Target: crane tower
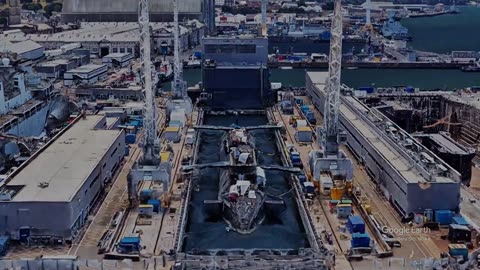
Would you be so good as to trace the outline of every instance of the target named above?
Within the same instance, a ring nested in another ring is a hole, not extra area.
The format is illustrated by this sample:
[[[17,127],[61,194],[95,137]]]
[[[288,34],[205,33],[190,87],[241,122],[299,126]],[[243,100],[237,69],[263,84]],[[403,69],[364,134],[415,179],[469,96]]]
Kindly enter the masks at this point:
[[[324,127],[322,139],[322,146],[326,156],[337,155],[339,147],[339,137],[340,133],[339,126],[339,117],[338,119],[340,104],[341,76],[342,46],[342,35],[343,33],[341,7],[341,0],[336,0],[335,3],[334,14],[332,20],[331,30],[330,51],[328,76],[326,84],[326,97],[324,113]]]
[[[148,0],[139,0],[138,23],[139,23],[140,39],[141,84],[143,88],[144,97],[143,120],[143,125],[144,135],[142,145],[143,154],[139,161],[135,164],[127,178],[130,204],[133,205],[137,202],[137,186],[139,181],[156,181],[163,182],[163,188],[165,192],[168,187],[170,176],[170,165],[167,163],[161,163],[160,156],[160,145],[158,137],[157,126],[156,122],[157,116],[154,95],[154,85],[156,85],[157,77],[152,66],[151,57],[150,29],[149,10],[149,4]]]
[[[187,83],[183,79],[183,70],[181,58],[180,43],[180,29],[178,17],[179,12],[178,7],[177,0],[173,0],[174,8],[174,78],[172,82],[172,86],[173,96],[171,100],[167,103],[168,113],[170,113],[176,108],[185,109],[186,114],[190,114],[193,110],[191,101],[187,94]]]
[[[334,14],[332,18],[330,48],[329,67],[328,76],[326,80],[325,92],[324,125],[319,131],[319,143],[322,149],[311,151],[309,155],[310,169],[315,180],[319,181],[321,175],[325,174],[336,182],[335,187],[343,189],[348,193],[352,188],[353,166],[352,162],[339,147],[340,144],[346,142],[346,133],[340,129],[339,116],[341,101],[340,95],[341,91],[342,38],[342,25],[341,0],[335,0]]]
[[[261,35],[264,37],[268,36],[267,35],[267,28],[266,23],[267,19],[266,16],[268,0],[262,0],[261,5]]]

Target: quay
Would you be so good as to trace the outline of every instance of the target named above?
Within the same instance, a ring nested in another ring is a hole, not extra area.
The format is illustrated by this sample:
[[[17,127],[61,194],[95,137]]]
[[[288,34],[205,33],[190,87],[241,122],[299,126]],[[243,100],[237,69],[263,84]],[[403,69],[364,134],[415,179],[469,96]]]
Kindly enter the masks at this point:
[[[460,69],[461,67],[465,67],[471,65],[467,63],[424,62],[392,62],[343,62],[342,65],[343,68],[354,68],[377,69]],[[268,61],[268,68],[282,68],[286,67],[297,68],[311,68],[328,69],[328,62],[288,62]],[[198,69],[201,67],[193,67],[185,66],[186,69]]]

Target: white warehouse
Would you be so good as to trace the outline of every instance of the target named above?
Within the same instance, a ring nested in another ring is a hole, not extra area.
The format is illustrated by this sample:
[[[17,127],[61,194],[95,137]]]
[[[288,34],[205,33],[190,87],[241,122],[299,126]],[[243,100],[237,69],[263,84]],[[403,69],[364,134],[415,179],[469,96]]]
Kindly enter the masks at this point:
[[[68,71],[64,73],[64,85],[69,86],[73,85],[78,82],[84,85],[92,85],[106,78],[108,70],[108,66],[104,64],[99,65],[93,64],[89,64],[87,65],[81,66],[74,69]]]
[[[11,177],[0,190],[0,235],[8,234],[13,239],[28,242],[37,239],[70,240],[74,238],[85,223],[89,213],[104,188],[105,184],[110,180],[120,164],[125,154],[125,135],[123,130],[106,130],[106,117],[102,115],[90,115],[85,119],[79,119],[75,124],[59,135],[22,165]]]

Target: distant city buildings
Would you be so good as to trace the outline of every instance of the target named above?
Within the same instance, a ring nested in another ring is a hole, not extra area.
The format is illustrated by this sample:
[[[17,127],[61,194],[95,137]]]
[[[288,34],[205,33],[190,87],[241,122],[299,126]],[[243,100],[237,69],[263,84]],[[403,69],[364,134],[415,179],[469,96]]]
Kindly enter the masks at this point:
[[[81,23],[80,29],[73,30],[50,34],[26,34],[20,30],[6,31],[0,34],[0,40],[15,43],[29,40],[39,44],[49,50],[58,49],[66,44],[79,43],[81,47],[90,50],[91,54],[101,57],[105,56],[111,53],[131,53],[138,56],[139,48],[139,35],[137,23],[128,23],[98,22],[96,23]],[[199,21],[195,20],[191,20],[180,26],[180,48],[183,50],[199,45],[204,34],[205,25]],[[173,48],[173,24],[169,23],[151,23],[152,29],[152,40],[153,50],[160,50],[162,46]]]

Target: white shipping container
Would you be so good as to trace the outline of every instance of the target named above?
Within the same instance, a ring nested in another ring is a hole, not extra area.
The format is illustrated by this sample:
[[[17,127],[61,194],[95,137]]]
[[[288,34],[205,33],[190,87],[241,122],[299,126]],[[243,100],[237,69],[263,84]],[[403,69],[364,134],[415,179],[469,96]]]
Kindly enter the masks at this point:
[[[354,96],[356,97],[363,98],[367,97],[367,91],[363,90],[355,90],[354,92]]]
[[[194,142],[194,136],[190,134],[189,134],[187,135],[186,135],[185,139],[185,143],[188,144],[193,144]]]
[[[184,127],[186,122],[186,117],[185,110],[183,109],[177,109],[173,111],[172,111],[170,115],[170,121],[177,121],[181,123],[181,127]]]
[[[296,125],[297,129],[299,127],[306,127],[307,125],[307,121],[305,120],[296,120]]]
[[[321,174],[320,177],[320,186],[321,192],[325,195],[329,195],[330,191],[333,186],[333,182],[331,178],[328,174]]]

